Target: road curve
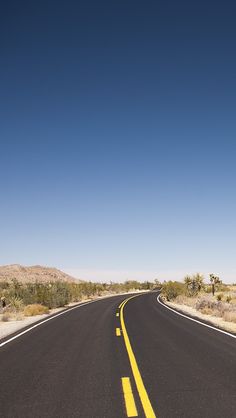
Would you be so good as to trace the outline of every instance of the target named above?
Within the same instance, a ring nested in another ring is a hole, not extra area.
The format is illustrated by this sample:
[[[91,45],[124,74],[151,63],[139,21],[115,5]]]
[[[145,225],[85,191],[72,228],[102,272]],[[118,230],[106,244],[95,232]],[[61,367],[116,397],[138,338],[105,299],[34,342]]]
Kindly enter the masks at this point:
[[[75,417],[102,418],[125,417],[129,416],[171,418],[223,418],[236,417],[236,340],[230,337],[179,316],[157,303],[155,292],[134,297],[121,306],[126,297],[120,296],[101,300],[71,311],[36,328],[3,346],[0,350],[0,415],[4,418],[71,418]]]

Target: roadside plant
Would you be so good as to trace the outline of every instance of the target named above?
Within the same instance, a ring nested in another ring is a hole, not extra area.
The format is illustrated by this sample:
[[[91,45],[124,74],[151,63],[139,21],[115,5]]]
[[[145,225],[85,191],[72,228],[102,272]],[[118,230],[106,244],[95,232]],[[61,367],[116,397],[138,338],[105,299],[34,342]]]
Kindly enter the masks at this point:
[[[232,298],[229,294],[226,298],[226,302],[229,303],[231,302]]]
[[[182,294],[184,294],[185,288],[184,283],[182,283],[175,281],[167,281],[169,282],[164,282],[162,288],[162,293],[166,298],[169,302],[170,301],[178,296]]]
[[[191,275],[187,275],[184,279],[184,281],[186,289],[188,296],[196,296],[201,290],[203,286],[204,276],[199,273],[195,273],[197,274],[190,276]]]
[[[209,275],[212,288],[212,295],[214,296],[217,285],[222,283],[222,282],[219,277],[211,273],[210,275]]]
[[[18,298],[20,297],[14,296],[9,299],[9,305],[8,305],[11,310],[17,312],[21,311],[23,308],[23,303],[22,299]]]
[[[40,304],[30,304],[32,305],[27,305],[24,309],[24,316],[32,316],[44,314],[48,314],[49,312],[49,311],[48,307],[44,306]]]

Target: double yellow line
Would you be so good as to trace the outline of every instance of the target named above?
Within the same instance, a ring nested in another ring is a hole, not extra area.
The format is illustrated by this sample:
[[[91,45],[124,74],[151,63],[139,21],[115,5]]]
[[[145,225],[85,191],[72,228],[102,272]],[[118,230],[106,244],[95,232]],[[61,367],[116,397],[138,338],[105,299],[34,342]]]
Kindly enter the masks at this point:
[[[146,390],[143,382],[141,374],[139,370],[137,362],[130,342],[125,323],[124,318],[124,308],[127,303],[132,299],[141,295],[136,295],[131,297],[130,297],[125,300],[119,305],[120,311],[120,317],[121,327],[124,339],[125,344],[129,359],[133,375],[139,395],[140,399],[146,418],[156,418],[156,416],[153,409]],[[136,415],[127,415],[130,416],[138,416]],[[124,384],[123,389],[124,391]],[[127,401],[126,406],[127,408]],[[128,407],[127,410],[128,412]]]

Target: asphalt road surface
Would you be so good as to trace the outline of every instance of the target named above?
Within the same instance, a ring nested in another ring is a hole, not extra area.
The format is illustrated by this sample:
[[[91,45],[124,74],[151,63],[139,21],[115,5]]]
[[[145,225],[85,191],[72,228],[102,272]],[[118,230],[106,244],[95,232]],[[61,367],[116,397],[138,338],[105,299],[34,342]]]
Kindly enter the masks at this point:
[[[120,305],[128,296],[119,296],[100,300],[72,310],[35,328],[2,346],[0,350],[0,417],[5,418],[108,418],[129,416],[171,418],[236,418],[236,339],[186,319],[168,310],[157,302],[157,293],[147,293],[132,298]]]

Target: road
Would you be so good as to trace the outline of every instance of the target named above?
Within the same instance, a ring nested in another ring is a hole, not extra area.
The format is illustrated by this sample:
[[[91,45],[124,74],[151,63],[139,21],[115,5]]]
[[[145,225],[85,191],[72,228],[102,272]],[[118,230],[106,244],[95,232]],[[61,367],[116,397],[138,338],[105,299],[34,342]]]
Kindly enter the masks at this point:
[[[159,304],[156,293],[148,293],[133,297],[119,307],[127,297],[119,296],[100,300],[70,311],[49,321],[0,347],[0,416],[4,418],[87,418],[116,418],[129,416],[171,418],[236,418],[236,340],[228,336],[179,316]]]

